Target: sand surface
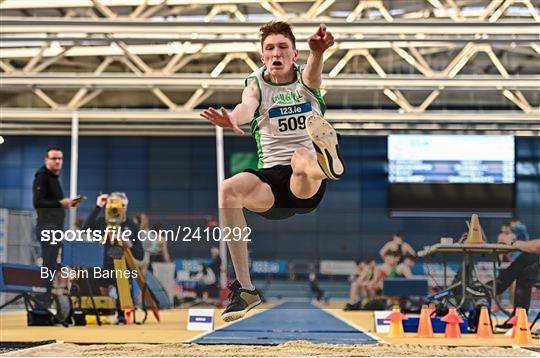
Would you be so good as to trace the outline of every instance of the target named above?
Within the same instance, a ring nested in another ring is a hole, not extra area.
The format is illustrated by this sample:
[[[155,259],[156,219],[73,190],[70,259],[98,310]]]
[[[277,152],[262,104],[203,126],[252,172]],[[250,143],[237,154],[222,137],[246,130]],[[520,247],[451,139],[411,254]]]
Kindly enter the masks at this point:
[[[71,356],[83,357],[92,356],[152,356],[239,357],[345,356],[390,356],[501,357],[519,357],[540,356],[540,354],[520,349],[511,348],[512,338],[499,335],[488,340],[479,340],[473,335],[464,335],[462,339],[446,339],[437,333],[437,338],[420,339],[409,333],[403,338],[389,338],[385,335],[379,335],[386,343],[374,345],[342,345],[314,344],[307,342],[296,341],[274,346],[222,345],[197,345],[182,342],[200,335],[201,331],[186,331],[187,309],[162,311],[162,322],[158,324],[151,316],[145,325],[118,326],[112,325],[100,327],[93,325],[81,327],[27,327],[25,312],[0,312],[0,342],[21,342],[51,340],[58,340],[68,342],[16,352],[8,352],[8,356],[62,357]],[[342,302],[335,302],[325,308],[329,312],[375,335],[374,328],[373,313],[365,311],[341,311]],[[219,318],[220,310],[216,310],[216,328],[223,326],[224,322]],[[248,315],[256,314],[269,306],[265,305],[259,309],[251,311]]]
[[[312,344],[308,342],[296,341],[274,346],[210,345],[182,344],[117,344],[95,345],[80,345],[68,343],[54,345],[50,347],[36,348],[20,352],[10,352],[6,356],[52,357],[71,356],[83,357],[94,356],[147,356],[151,357],[164,356],[178,356],[209,357],[219,356],[228,357],[262,357],[323,356],[339,356],[343,357],[358,356],[394,356],[465,357],[540,357],[539,353],[517,348],[487,347],[437,347],[411,344],[391,345],[387,344],[369,345],[344,345]]]

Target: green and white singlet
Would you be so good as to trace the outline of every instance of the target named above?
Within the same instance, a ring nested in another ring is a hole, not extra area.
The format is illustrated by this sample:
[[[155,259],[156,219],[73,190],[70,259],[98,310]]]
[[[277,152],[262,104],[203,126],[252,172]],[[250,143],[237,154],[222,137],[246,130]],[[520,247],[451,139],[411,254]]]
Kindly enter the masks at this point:
[[[258,169],[269,168],[278,165],[290,165],[291,158],[296,149],[304,147],[314,151],[312,142],[306,131],[306,119],[312,114],[322,116],[326,109],[326,105],[318,89],[313,91],[304,84],[302,78],[302,68],[294,64],[295,80],[289,83],[279,84],[271,83],[263,78],[267,67],[264,66],[252,73],[246,80],[246,87],[250,81],[256,81],[260,98],[259,105],[250,124],[252,133],[257,143],[258,151]]]

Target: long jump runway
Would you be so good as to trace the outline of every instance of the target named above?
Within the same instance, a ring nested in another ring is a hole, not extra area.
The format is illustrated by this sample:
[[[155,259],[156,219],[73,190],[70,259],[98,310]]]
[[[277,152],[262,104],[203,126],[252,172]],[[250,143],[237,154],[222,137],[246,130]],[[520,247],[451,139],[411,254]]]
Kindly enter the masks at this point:
[[[324,343],[331,344],[374,344],[378,341],[360,330],[335,317],[310,303],[286,302],[265,311],[224,327],[201,337],[192,342],[199,344],[235,344],[258,345],[275,345],[291,341],[302,340],[320,344]]]

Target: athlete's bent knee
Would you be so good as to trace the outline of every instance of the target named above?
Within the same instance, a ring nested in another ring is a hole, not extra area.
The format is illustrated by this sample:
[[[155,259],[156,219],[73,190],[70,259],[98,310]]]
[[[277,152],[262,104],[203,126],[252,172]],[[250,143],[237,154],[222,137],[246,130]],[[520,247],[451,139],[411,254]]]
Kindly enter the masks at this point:
[[[293,169],[296,173],[302,172],[305,167],[306,163],[309,159],[311,155],[311,151],[309,149],[305,148],[299,148],[295,150],[291,159],[291,165]]]
[[[242,208],[242,201],[243,199],[241,191],[239,189],[238,185],[235,181],[230,179],[227,179],[222,182],[219,189],[220,193],[219,197],[220,203],[220,208]]]

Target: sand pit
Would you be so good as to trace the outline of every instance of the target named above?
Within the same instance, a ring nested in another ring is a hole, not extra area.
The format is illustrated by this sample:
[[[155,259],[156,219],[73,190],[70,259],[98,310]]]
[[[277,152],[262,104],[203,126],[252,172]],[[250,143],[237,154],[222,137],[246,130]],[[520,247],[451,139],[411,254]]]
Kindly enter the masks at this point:
[[[306,342],[296,341],[274,346],[210,345],[182,344],[118,344],[96,345],[80,345],[67,343],[41,348],[35,348],[29,351],[11,352],[4,356],[56,357],[61,356],[75,356],[79,357],[98,356],[182,356],[205,357],[215,356],[232,357],[271,357],[280,356],[284,357],[303,356],[331,356],[335,357],[356,356],[419,356],[442,357],[538,357],[540,354],[527,350],[517,348],[487,347],[438,347],[408,344],[392,345],[387,344],[369,345],[341,345],[313,344]]]

